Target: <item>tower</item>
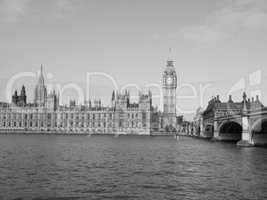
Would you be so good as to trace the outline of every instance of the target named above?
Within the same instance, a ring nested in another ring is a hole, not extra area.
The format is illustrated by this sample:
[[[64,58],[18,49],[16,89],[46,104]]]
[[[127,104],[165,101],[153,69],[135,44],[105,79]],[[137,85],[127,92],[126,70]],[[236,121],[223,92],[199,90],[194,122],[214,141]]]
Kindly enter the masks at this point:
[[[167,61],[167,64],[165,69],[163,73],[162,90],[163,88],[163,126],[166,130],[170,131],[176,128],[176,95],[177,81],[177,77],[173,62],[173,60],[169,58]]]
[[[57,96],[55,90],[52,90],[54,91],[50,93],[47,98],[46,103],[46,108],[50,109],[51,110],[56,111],[58,109],[59,105],[59,96]]]
[[[122,92],[119,92],[117,91],[115,99],[115,109],[118,110],[127,110],[128,107],[130,102],[130,95],[129,91],[125,90],[125,91],[124,95]]]
[[[42,107],[46,105],[47,95],[47,90],[44,82],[43,67],[41,64],[41,70],[38,80],[36,87],[35,86],[34,102],[37,106],[41,106]]]
[[[12,103],[15,105],[17,105],[19,96],[18,95],[17,90],[15,90],[14,95],[12,97]]]
[[[20,106],[26,106],[27,102],[27,99],[25,87],[23,84],[21,91],[19,99],[19,102]]]
[[[111,103],[111,107],[114,108],[115,108],[115,91],[113,90],[112,94]]]

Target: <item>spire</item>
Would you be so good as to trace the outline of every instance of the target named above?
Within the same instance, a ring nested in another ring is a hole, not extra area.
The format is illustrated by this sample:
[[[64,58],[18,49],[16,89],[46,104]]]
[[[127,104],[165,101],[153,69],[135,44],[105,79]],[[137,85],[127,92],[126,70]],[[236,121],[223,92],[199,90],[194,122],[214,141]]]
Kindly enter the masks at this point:
[[[247,96],[246,92],[243,92],[243,101],[246,102],[247,100]]]
[[[39,77],[38,82],[38,84],[43,85],[44,85],[44,79],[43,70],[43,66],[41,63],[41,68]]]
[[[112,96],[112,101],[115,100],[115,91],[113,89]]]
[[[173,49],[169,48],[169,55],[167,61],[167,67],[173,67],[173,60],[171,54],[172,54],[172,50]]]
[[[34,101],[36,105],[40,106],[44,106],[46,102],[47,96],[47,89],[45,85],[43,70],[43,65],[41,65],[40,68],[40,72],[37,83],[35,88]]]
[[[25,86],[23,84],[21,91],[21,96],[25,96],[26,94]]]
[[[173,49],[169,48],[169,59],[171,59],[172,50]]]

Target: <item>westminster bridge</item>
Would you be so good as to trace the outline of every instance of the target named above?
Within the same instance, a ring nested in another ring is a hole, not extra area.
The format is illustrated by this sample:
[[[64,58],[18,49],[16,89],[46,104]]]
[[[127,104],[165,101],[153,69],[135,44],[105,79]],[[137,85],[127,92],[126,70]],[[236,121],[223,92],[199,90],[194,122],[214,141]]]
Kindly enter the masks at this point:
[[[215,97],[210,100],[206,109],[199,114],[199,117],[196,118],[189,129],[188,135],[191,135],[206,138],[210,138],[214,140],[225,141],[236,141],[238,145],[242,146],[267,145],[267,107],[264,107],[260,101],[258,95],[256,98],[248,99],[246,94],[244,92],[243,96],[243,100],[240,102],[234,102],[231,96],[229,96],[229,100],[226,102],[221,102],[219,96]]]

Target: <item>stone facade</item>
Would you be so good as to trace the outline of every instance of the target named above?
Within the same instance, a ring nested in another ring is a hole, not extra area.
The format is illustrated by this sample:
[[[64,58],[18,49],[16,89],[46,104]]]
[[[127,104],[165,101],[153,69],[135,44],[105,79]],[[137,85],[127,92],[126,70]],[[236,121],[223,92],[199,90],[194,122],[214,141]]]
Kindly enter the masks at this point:
[[[225,102],[222,102],[219,97],[220,96],[215,97],[210,100],[206,109],[196,114],[195,120],[193,124],[194,126],[194,131],[193,135],[202,137],[207,138],[212,138],[213,140],[228,141],[235,141],[239,143],[237,144],[242,146],[261,145],[267,145],[267,107],[264,106],[259,99],[259,95],[255,98],[248,99],[246,93],[243,93],[243,97],[242,101],[238,102],[233,102],[231,95],[229,96],[229,100]]]
[[[48,95],[44,79],[43,70],[41,66],[41,71],[34,92],[34,103],[27,105],[26,98],[26,91],[24,85],[20,97],[16,91],[12,99],[13,104],[0,104],[0,132],[30,132],[34,133],[43,132],[48,133],[93,134],[137,134],[148,135],[153,133],[166,131],[166,126],[169,125],[176,131],[177,119],[175,108],[176,104],[176,76],[172,62],[168,61],[167,69],[164,72],[164,80],[163,87],[167,96],[164,97],[164,109],[163,113],[152,106],[152,93],[149,91],[145,93],[140,92],[138,102],[131,103],[130,99],[130,95],[129,91],[119,92],[114,90],[111,96],[111,104],[107,107],[101,105],[101,100],[94,100],[94,104],[90,99],[85,105],[77,106],[74,100],[70,102],[70,106],[59,106],[59,95],[54,91]],[[171,84],[169,78],[173,79]]]
[[[163,80],[162,84],[163,94],[163,125],[166,130],[175,131],[176,129],[177,122],[176,115],[176,97],[177,79],[176,72],[174,66],[173,61],[169,59],[167,62],[167,64],[163,74]]]
[[[18,95],[17,90],[15,91],[13,96],[12,97],[12,104],[18,106],[23,107],[27,105],[27,99],[25,87],[23,84],[20,95]]]
[[[51,95],[51,102],[46,104],[47,106],[42,107],[38,106],[30,105],[23,107],[15,106],[11,105],[0,109],[0,128],[2,131],[25,132],[43,132],[66,133],[74,133],[101,134],[99,133],[106,134],[150,134],[150,130],[152,107],[151,94],[140,94],[139,99],[139,104],[131,104],[129,100],[129,93],[127,92],[124,94],[117,93],[116,95],[114,107],[102,107],[97,104],[93,106],[75,106],[67,107],[61,106],[57,107],[57,97]]]

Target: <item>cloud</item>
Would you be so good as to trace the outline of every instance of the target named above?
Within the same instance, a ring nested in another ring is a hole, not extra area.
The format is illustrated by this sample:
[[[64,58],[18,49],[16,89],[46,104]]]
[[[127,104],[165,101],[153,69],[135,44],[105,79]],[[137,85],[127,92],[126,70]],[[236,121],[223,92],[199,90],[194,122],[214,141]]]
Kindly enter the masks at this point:
[[[181,32],[186,39],[191,39],[191,40],[204,42],[209,41],[216,41],[229,38],[229,35],[226,33],[222,31],[218,30],[214,27],[204,25],[202,26],[192,27],[188,27],[184,28]]]
[[[212,42],[223,41],[235,38],[244,33],[249,32],[253,33],[260,32],[267,32],[267,7],[266,2],[259,0],[225,0],[216,10],[208,15],[203,25],[184,27],[180,32],[184,37],[184,38],[199,42]]]
[[[74,2],[75,1],[67,0],[56,0],[55,3],[54,9],[55,17],[63,19],[61,18],[63,18],[69,13],[70,13],[75,9],[76,5]]]
[[[0,0],[0,20],[6,22],[14,22],[19,20],[28,13],[28,6],[29,0]]]
[[[32,19],[41,19],[62,19],[74,10],[75,10],[78,4],[76,1],[66,0],[44,0],[46,1],[38,0],[0,0],[0,21],[8,23],[17,22],[27,19],[31,18]]]

